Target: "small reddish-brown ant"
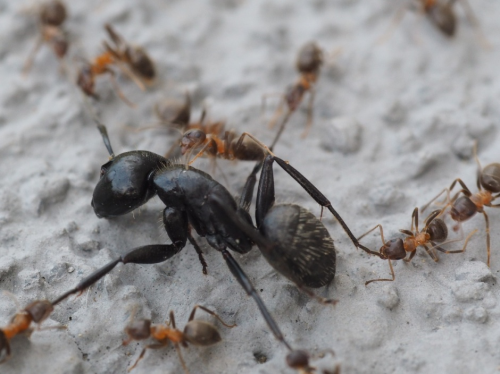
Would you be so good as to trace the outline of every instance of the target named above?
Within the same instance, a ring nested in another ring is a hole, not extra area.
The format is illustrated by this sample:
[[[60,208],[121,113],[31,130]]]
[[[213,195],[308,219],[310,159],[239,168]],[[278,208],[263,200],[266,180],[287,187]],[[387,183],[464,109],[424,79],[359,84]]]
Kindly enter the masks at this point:
[[[288,110],[283,118],[276,136],[270,148],[274,147],[291,115],[295,111],[302,101],[303,97],[307,91],[310,95],[307,112],[307,121],[306,128],[301,136],[306,137],[314,119],[313,118],[314,86],[318,78],[320,69],[323,63],[323,51],[319,48],[315,42],[309,42],[300,49],[296,63],[296,67],[301,76],[296,83],[288,87],[270,123],[270,127],[273,127],[283,111],[283,107],[286,103]]]
[[[47,43],[53,51],[62,64],[63,59],[67,52],[69,44],[66,34],[61,27],[67,16],[66,8],[62,2],[57,0],[54,0],[47,3],[42,6],[39,13],[40,35],[37,40],[35,46],[27,59],[23,68],[23,74],[27,74],[30,70],[37,52],[43,43]]]
[[[477,230],[472,231],[467,237],[461,250],[445,250],[439,246],[463,240],[463,237],[456,239],[446,241],[448,234],[448,229],[444,221],[438,217],[443,213],[443,210],[435,210],[424,220],[425,226],[421,232],[418,227],[418,208],[415,208],[412,214],[411,230],[401,230],[399,231],[407,236],[404,240],[400,238],[385,241],[381,223],[377,225],[358,238],[358,241],[373,231],[379,228],[381,236],[381,240],[383,244],[379,251],[381,259],[387,259],[391,270],[392,279],[375,279],[365,282],[365,285],[377,281],[395,281],[395,275],[391,260],[399,260],[403,259],[406,262],[410,262],[415,255],[418,247],[421,245],[435,262],[439,262],[435,249],[445,253],[460,253],[464,252],[471,237]],[[410,256],[406,258],[408,252]],[[429,248],[428,244],[433,246]]]
[[[457,21],[457,17],[454,10],[454,6],[457,0],[414,0],[400,7],[394,19],[393,24],[389,30],[381,40],[384,40],[391,32],[394,26],[398,24],[402,19],[407,8],[412,6],[427,17],[431,23],[447,37],[452,37],[456,34]],[[479,22],[475,16],[474,13],[467,0],[459,0],[462,4],[469,22],[474,26],[484,44],[488,46],[488,43],[480,31]]]
[[[445,208],[451,206],[448,213],[453,220],[459,225],[471,218],[477,213],[482,213],[485,219],[486,229],[487,255],[487,265],[490,266],[490,236],[489,219],[487,214],[484,210],[484,207],[499,208],[500,204],[492,204],[493,201],[500,197],[500,163],[494,163],[490,164],[482,168],[477,155],[477,144],[475,144],[473,153],[478,167],[476,183],[479,191],[473,194],[460,178],[455,179],[450,186],[442,191],[421,209],[423,211],[434,201],[446,192]],[[457,183],[463,188],[455,194],[451,199],[450,194]],[[458,227],[453,228],[458,230]]]
[[[98,97],[94,90],[95,82],[96,77],[103,74],[109,74],[112,83],[119,97],[130,106],[135,106],[129,101],[128,101],[119,88],[114,78],[115,72],[109,67],[115,65],[131,79],[134,81],[141,90],[145,89],[145,84],[151,84],[154,80],[156,76],[154,63],[144,50],[143,48],[129,45],[122,37],[115,32],[111,25],[106,24],[105,28],[115,47],[110,46],[105,40],[103,43],[105,52],[95,58],[92,63],[86,62],[79,72],[77,79],[77,84],[86,95],[97,99]]]
[[[26,333],[30,335],[32,331],[31,324],[32,322],[40,324],[50,315],[53,310],[53,304],[46,300],[37,300],[28,305],[25,309],[19,312],[14,316],[9,324],[1,329],[0,330],[0,356],[5,352],[5,357],[0,360],[0,364],[6,361],[11,357],[11,350],[9,341],[14,337],[22,333]]]
[[[187,348],[189,343],[198,346],[209,346],[217,343],[221,341],[220,335],[216,328],[212,324],[198,320],[194,320],[195,312],[199,308],[218,319],[226,327],[233,328],[236,324],[230,325],[226,324],[216,313],[200,305],[196,305],[190,314],[188,322],[182,332],[176,328],[175,320],[173,311],[170,312],[170,321],[165,325],[152,325],[150,319],[137,320],[128,325],[125,330],[129,337],[127,340],[123,341],[123,345],[127,345],[133,340],[142,340],[151,337],[159,343],[148,345],[144,348],[136,361],[128,370],[129,371],[135,368],[138,363],[143,357],[147,349],[156,349],[166,347],[170,341],[172,342],[178,354],[182,366],[185,372],[189,374],[189,371],[181,354],[180,345]]]

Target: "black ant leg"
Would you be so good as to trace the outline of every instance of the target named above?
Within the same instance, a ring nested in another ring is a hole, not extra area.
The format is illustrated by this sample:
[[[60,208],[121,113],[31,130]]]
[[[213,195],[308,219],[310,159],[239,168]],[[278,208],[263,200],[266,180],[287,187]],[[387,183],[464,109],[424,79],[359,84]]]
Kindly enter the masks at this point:
[[[242,209],[248,212],[250,206],[252,201],[255,186],[257,179],[256,177],[263,165],[263,162],[258,162],[254,167],[252,171],[248,177],[244,186],[240,197],[239,206]]]
[[[97,270],[79,283],[76,287],[66,292],[54,301],[52,305],[56,305],[71,295],[78,292],[82,292],[110,272],[120,262],[124,264],[130,263],[141,264],[154,264],[163,262],[177,254],[182,248],[179,249],[176,245],[171,244],[163,245],[149,245],[136,248],[124,256],[112,261],[100,269]]]
[[[333,208],[330,201],[306,178],[297,170],[285,161],[275,156],[268,155],[264,161],[263,170],[261,174],[261,180],[265,178],[269,181],[272,181],[272,163],[276,161],[282,169],[283,169],[303,188],[316,202],[330,211],[340,224],[355,246],[370,254],[375,255],[382,258],[380,253],[371,250],[361,244],[352,233],[349,228],[341,217]],[[271,174],[270,176],[264,174]],[[258,211],[256,215],[257,218]]]
[[[202,264],[202,271],[204,275],[207,275],[207,264],[203,256],[203,252],[202,252],[201,248],[190,233],[188,235],[188,239],[195,249],[198,255],[200,263]]]
[[[284,338],[284,337],[278,326],[248,278],[239,265],[231,255],[226,249],[221,249],[220,251],[230,270],[240,284],[246,292],[246,293],[254,299],[269,327],[272,331],[276,339],[281,342],[292,352],[292,348]]]

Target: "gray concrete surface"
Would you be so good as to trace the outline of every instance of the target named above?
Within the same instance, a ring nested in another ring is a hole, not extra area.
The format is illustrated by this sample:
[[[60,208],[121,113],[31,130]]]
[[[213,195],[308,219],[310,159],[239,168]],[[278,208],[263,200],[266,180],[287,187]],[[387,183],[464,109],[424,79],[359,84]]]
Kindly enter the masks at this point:
[[[306,41],[315,40],[328,55],[341,48],[337,58],[327,60],[317,85],[314,124],[307,139],[300,138],[307,117],[304,106],[294,115],[275,152],[304,173],[327,196],[357,236],[380,222],[387,238],[397,237],[399,229],[409,229],[411,214],[459,176],[474,191],[477,166],[471,156],[473,140],[479,141],[479,158],[483,165],[500,161],[499,119],[500,3],[490,0],[477,0],[471,4],[492,47],[484,48],[458,3],[458,35],[449,41],[426,20],[410,12],[384,43],[376,43],[390,25],[396,10],[395,2],[382,0],[294,1],[275,0],[145,1],[68,2],[69,17],[65,26],[73,40],[68,65],[73,75],[80,57],[91,58],[100,52],[104,23],[110,22],[126,39],[145,47],[157,64],[160,80],[146,93],[122,76],[118,83],[138,108],[131,109],[116,97],[107,78],[100,78],[97,89],[102,98],[97,107],[117,153],[139,148],[164,153],[177,136],[164,130],[134,132],[136,128],[154,124],[153,104],[189,88],[193,96],[195,118],[205,103],[212,119],[224,118],[235,131],[248,131],[268,143],[274,134],[259,115],[262,94],[280,92],[298,77],[294,68],[296,52]],[[98,267],[134,247],[169,240],[159,223],[162,204],[156,197],[136,213],[109,220],[96,218],[89,203],[101,166],[109,157],[72,81],[61,75],[55,58],[46,47],[42,48],[28,77],[21,76],[22,64],[34,44],[37,30],[31,2],[4,1],[0,2],[0,289],[14,294],[21,306],[35,299],[55,298]],[[325,370],[339,362],[344,373],[494,373],[500,365],[500,333],[497,277],[500,267],[500,211],[489,208],[492,250],[491,269],[486,266],[485,220],[478,215],[464,225],[465,233],[479,228],[464,254],[442,255],[436,264],[421,249],[410,264],[395,262],[396,282],[363,285],[369,279],[390,276],[387,262],[356,250],[334,219],[327,214],[323,220],[335,240],[338,258],[337,274],[332,284],[317,294],[340,300],[334,308],[322,306],[298,292],[294,286],[270,267],[256,249],[246,256],[236,255],[291,344],[314,352],[332,348],[336,355],[312,362]],[[192,373],[293,373],[284,362],[286,351],[273,337],[254,304],[233,279],[220,256],[201,239],[210,271],[203,277],[195,251],[189,246],[167,263],[149,266],[121,265],[78,298],[72,297],[60,304],[45,325],[65,325],[68,329],[35,331],[30,340],[20,337],[12,340],[13,358],[0,367],[0,373],[124,373],[137,357],[144,343],[121,346],[125,327],[133,310],[138,317],[151,317],[155,323],[165,322],[171,309],[182,327],[195,303],[205,305],[239,326],[230,330],[218,325],[224,342],[207,349],[191,347],[182,352]],[[133,373],[178,373],[183,371],[172,347],[148,352]],[[319,206],[278,167],[275,174],[277,201],[298,203],[319,215]],[[221,161],[213,176],[237,196],[253,164]],[[6,294],[0,296],[0,325],[5,325],[18,307]],[[363,242],[377,250],[381,241],[375,233]],[[210,162],[201,159],[195,166],[211,172]],[[277,102],[270,99],[268,118]],[[254,356],[266,357],[262,364]]]

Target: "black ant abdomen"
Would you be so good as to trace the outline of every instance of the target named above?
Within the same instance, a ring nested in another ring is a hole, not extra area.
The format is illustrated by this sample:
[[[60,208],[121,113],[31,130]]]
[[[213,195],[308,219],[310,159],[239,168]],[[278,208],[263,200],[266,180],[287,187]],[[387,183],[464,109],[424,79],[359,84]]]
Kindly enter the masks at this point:
[[[267,214],[259,228],[267,239],[274,245],[270,251],[259,247],[264,256],[275,269],[295,283],[312,288],[318,288],[330,283],[335,276],[336,262],[336,254],[333,240],[322,222],[310,212],[302,207],[294,204],[275,205]]]
[[[56,26],[61,26],[66,19],[67,15],[66,9],[63,3],[56,0],[46,4],[42,7],[40,14],[40,19],[41,23],[45,25]]]

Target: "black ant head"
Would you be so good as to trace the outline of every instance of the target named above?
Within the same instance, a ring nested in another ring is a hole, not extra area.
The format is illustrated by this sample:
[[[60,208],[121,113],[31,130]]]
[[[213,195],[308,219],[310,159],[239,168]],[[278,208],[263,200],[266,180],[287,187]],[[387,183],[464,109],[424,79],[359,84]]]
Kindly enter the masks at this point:
[[[119,155],[113,158],[101,167],[101,177],[94,191],[91,204],[95,213],[99,218],[117,216],[129,213],[147,202],[147,201],[157,193],[150,182],[155,172],[162,167],[167,165],[168,161],[162,157],[153,153],[145,151],[131,151]]]
[[[428,16],[433,23],[443,32],[446,36],[451,37],[455,34],[456,24],[456,18],[451,5],[435,5],[428,10]]]
[[[500,192],[500,163],[494,163],[489,165],[488,165],[482,170],[480,178],[480,182],[482,187],[489,192],[496,193]]]
[[[47,319],[54,309],[53,304],[46,300],[37,300],[27,306],[25,310],[32,318],[35,323],[40,323]]]
[[[183,332],[186,340],[194,345],[201,346],[209,346],[217,343],[222,340],[220,335],[217,329],[212,325],[203,321],[193,320],[187,323]]]
[[[60,26],[65,20],[67,15],[65,5],[61,2],[56,0],[44,5],[40,13],[40,19],[41,23],[45,25],[56,26]]]

